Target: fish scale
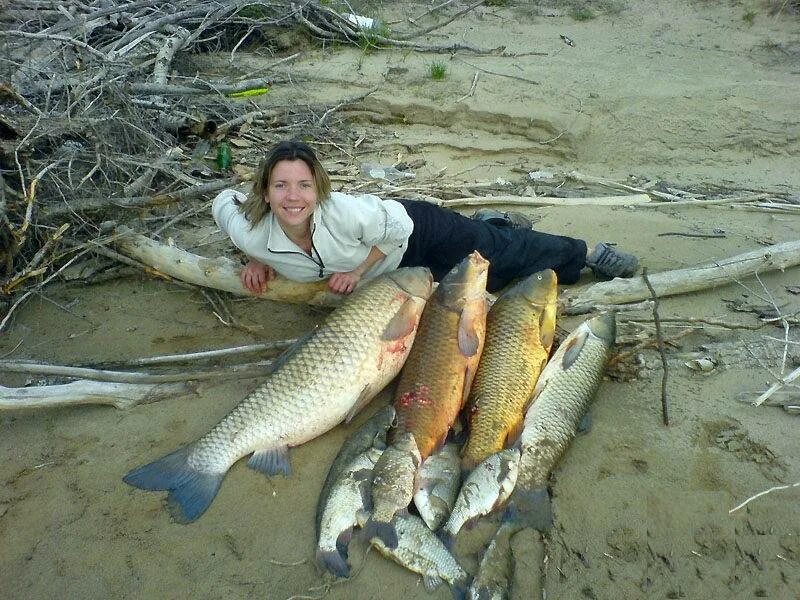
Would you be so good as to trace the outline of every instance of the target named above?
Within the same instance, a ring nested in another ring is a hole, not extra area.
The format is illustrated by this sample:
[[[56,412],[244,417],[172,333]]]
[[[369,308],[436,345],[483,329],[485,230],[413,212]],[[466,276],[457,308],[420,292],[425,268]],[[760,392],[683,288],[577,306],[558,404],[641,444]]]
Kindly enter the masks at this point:
[[[376,278],[357,290],[326,318],[322,325],[280,358],[275,368],[264,383],[240,403],[210,431],[198,440],[156,461],[133,470],[123,480],[140,489],[169,491],[169,508],[177,521],[188,522],[198,518],[213,500],[228,469],[239,459],[253,452],[248,465],[269,475],[290,471],[286,454],[288,447],[301,444],[322,434],[354,414],[398,373],[412,345],[422,311],[432,286],[430,271],[424,268],[398,269]]]
[[[471,469],[492,454],[501,451],[506,445],[509,438],[520,431],[524,416],[524,407],[529,400],[541,371],[547,360],[554,336],[557,304],[557,282],[555,273],[548,269],[531,275],[513,286],[500,296],[488,313],[485,345],[467,404],[469,423],[469,436],[462,452],[462,464],[465,469]]]
[[[535,389],[531,405],[526,414],[524,426],[519,442],[521,453],[517,482],[511,499],[512,511],[537,529],[547,529],[552,523],[547,484],[550,474],[575,435],[580,421],[588,408],[601,381],[609,352],[615,341],[615,317],[612,312],[586,321],[573,331],[561,345],[543,370]]]

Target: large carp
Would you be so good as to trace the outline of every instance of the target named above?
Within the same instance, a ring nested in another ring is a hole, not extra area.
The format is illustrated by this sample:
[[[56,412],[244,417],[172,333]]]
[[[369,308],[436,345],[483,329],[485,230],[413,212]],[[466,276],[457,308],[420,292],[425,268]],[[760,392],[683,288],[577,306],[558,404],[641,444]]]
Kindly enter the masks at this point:
[[[488,313],[485,345],[467,403],[467,412],[469,423],[469,437],[462,451],[462,468],[471,470],[483,460],[507,446],[507,440],[515,441],[520,434],[525,413],[524,409],[532,394],[540,374],[547,361],[554,338],[557,304],[557,280],[555,272],[548,269],[531,275],[517,283],[500,296]]]
[[[401,373],[394,398],[398,424],[389,431],[388,438],[390,445],[412,433],[421,460],[425,460],[436,448],[441,446],[464,404],[477,368],[484,342],[487,307],[485,291],[489,263],[476,251],[466,257],[444,277],[428,302],[421,318],[417,338]],[[414,476],[406,470],[400,472],[391,468],[395,461],[381,461],[376,466],[373,487],[374,514],[367,526],[367,536],[377,535],[388,547],[395,548],[397,541],[390,522],[392,514],[406,506],[386,506],[381,502],[383,486],[391,485],[394,490],[404,490],[403,494],[393,494],[393,498],[413,498]]]
[[[431,292],[432,278],[427,268],[407,268],[387,273],[359,288],[337,308],[304,340],[284,355],[265,383],[242,401],[210,431],[198,440],[152,463],[133,470],[124,477],[125,482],[145,490],[167,490],[170,510],[177,522],[190,522],[198,518],[212,502],[228,469],[242,457],[252,454],[247,465],[268,475],[290,472],[287,450],[321,435],[343,421],[351,418],[398,373],[410,351],[424,305]]]
[[[571,333],[559,347],[542,372],[533,394],[530,407],[526,413],[523,430],[518,443],[521,450],[517,481],[509,505],[509,516],[539,530],[547,530],[552,524],[552,516],[547,486],[549,476],[576,433],[579,424],[595,394],[601,380],[610,350],[615,341],[616,326],[614,313],[608,313],[585,321]]]

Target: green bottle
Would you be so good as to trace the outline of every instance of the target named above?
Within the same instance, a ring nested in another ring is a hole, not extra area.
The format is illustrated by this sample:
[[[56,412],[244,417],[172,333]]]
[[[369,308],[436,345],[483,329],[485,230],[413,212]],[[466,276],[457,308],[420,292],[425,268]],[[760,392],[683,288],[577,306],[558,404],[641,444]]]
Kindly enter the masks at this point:
[[[229,144],[222,142],[224,143],[219,144],[217,151],[217,165],[218,169],[223,170],[227,170],[230,168],[232,160],[231,148],[230,148]]]

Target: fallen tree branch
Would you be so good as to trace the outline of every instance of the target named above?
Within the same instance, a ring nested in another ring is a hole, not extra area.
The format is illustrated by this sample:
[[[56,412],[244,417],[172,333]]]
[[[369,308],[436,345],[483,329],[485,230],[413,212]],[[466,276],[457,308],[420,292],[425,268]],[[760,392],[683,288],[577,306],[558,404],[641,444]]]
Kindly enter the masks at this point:
[[[758,493],[749,498],[741,503],[735,507],[729,510],[729,515],[736,511],[742,508],[752,501],[760,497],[770,493],[774,491],[778,491],[792,488],[796,487],[800,487],[800,482],[795,482],[797,483],[786,485],[774,486],[768,489]]]
[[[774,393],[792,382],[800,376],[800,367],[799,367],[781,379],[777,382],[770,386],[770,388],[763,393],[756,399],[752,402],[753,406],[759,406],[772,396]]]
[[[11,388],[0,386],[0,411],[7,410],[33,409],[88,405],[111,405],[119,409],[127,409],[139,404],[156,402],[165,399],[195,393],[190,386],[184,383],[160,384],[136,384],[89,381],[76,381],[67,384],[18,388]]]
[[[570,198],[539,196],[523,196],[509,195],[489,196],[467,197],[448,200],[440,200],[433,203],[445,207],[468,206],[500,205],[535,206],[579,206],[583,205],[604,206],[622,206],[651,203],[653,202],[647,194],[634,194],[634,195]]]
[[[681,294],[725,285],[745,276],[772,270],[780,270],[800,264],[800,241],[792,241],[767,247],[696,267],[662,272],[649,275],[650,282],[659,297]],[[597,304],[621,304],[640,301],[650,297],[650,293],[641,278],[622,279],[618,278],[610,281],[597,283],[585,288],[575,289],[567,289],[561,294],[560,302],[566,314],[581,314],[591,311]]]
[[[211,259],[196,255],[182,249],[157,242],[147,237],[135,233],[127,227],[121,226],[116,229],[117,237],[112,243],[119,252],[150,266],[155,270],[182,281],[205,287],[226,291],[239,296],[254,297],[243,286],[239,278],[240,264],[228,258],[220,257]],[[342,296],[333,293],[328,290],[327,281],[308,283],[297,283],[282,277],[278,277],[269,283],[269,289],[256,297],[283,302],[307,304],[323,306],[334,306],[341,302]]]
[[[267,375],[272,369],[272,361],[266,361],[250,364],[228,366],[202,371],[194,371],[175,373],[153,374],[148,373],[116,371],[59,365],[7,360],[0,362],[0,372],[12,372],[52,376],[80,378],[95,381],[136,384],[157,384],[201,380],[218,379],[230,376],[243,377]]]

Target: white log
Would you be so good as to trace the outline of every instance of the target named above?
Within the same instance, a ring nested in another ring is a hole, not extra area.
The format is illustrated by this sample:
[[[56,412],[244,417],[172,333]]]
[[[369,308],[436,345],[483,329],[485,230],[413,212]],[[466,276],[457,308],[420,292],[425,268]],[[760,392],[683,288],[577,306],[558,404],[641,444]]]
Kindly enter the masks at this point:
[[[133,384],[90,381],[76,381],[66,384],[19,388],[11,388],[0,386],[0,411],[11,410],[49,408],[85,405],[112,405],[120,409],[126,409],[139,404],[154,402],[169,398],[186,395],[194,391],[185,383],[158,384]]]
[[[539,196],[526,196],[510,195],[467,197],[448,200],[440,200],[433,202],[441,207],[502,205],[508,205],[534,207],[555,206],[581,206],[585,205],[596,206],[622,206],[648,204],[654,204],[648,194],[627,194],[629,195],[576,198],[570,198]]]
[[[241,296],[257,297],[275,301],[323,306],[335,306],[341,302],[342,296],[328,291],[327,281],[308,283],[298,283],[279,276],[269,283],[269,289],[263,294],[253,295],[244,288],[239,278],[239,273],[242,267],[234,261],[224,257],[208,258],[196,255],[182,249],[157,242],[145,236],[135,233],[127,227],[119,226],[116,230],[117,236],[112,243],[119,252],[151,267],[160,273],[179,280],[196,285],[225,291]]]
[[[648,274],[648,278],[658,297],[676,295],[725,285],[743,277],[773,270],[780,270],[800,264],[800,241],[792,241],[763,248],[696,267]],[[642,277],[635,277],[627,279],[616,278],[610,281],[597,283],[588,287],[567,289],[561,295],[560,302],[565,312],[572,314],[579,314],[591,311],[596,305],[619,304],[637,302],[648,299],[651,295]]]

